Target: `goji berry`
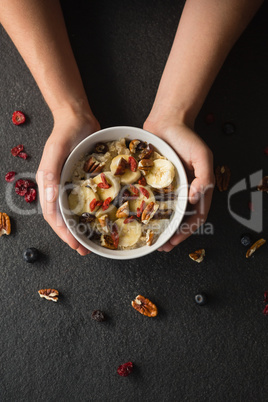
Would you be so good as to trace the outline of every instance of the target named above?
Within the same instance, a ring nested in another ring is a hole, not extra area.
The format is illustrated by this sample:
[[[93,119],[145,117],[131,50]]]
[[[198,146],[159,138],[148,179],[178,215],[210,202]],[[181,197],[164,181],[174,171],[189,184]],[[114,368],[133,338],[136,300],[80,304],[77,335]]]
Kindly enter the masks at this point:
[[[24,152],[20,152],[17,156],[25,160],[26,158],[27,160],[28,155]]]
[[[263,311],[263,313],[264,315],[268,315],[268,305],[266,305]]]
[[[144,186],[148,185],[147,184],[147,182],[144,176],[143,176],[138,180],[138,184]]]
[[[130,170],[134,172],[138,171],[137,170],[137,166],[138,166],[137,162],[134,157],[130,156],[128,160],[128,162],[130,166]]]
[[[97,201],[97,200],[95,197],[90,203],[90,208],[91,212],[96,208],[102,205],[103,202],[101,201]]]
[[[148,190],[143,187],[139,187],[139,189],[144,196],[148,199],[150,196],[150,192],[149,194]]]
[[[129,375],[133,370],[133,364],[132,362],[128,362],[126,363],[125,363],[121,365],[117,368],[117,373],[121,376],[125,377]]]
[[[135,218],[135,216],[133,215],[128,217],[124,220],[124,222],[122,223],[126,224],[134,220]]]
[[[23,152],[24,147],[21,143],[20,145],[18,145],[11,149],[11,152],[13,156],[18,156],[18,155],[22,150]]]
[[[133,185],[130,185],[130,189],[131,191],[134,195],[135,196],[139,196],[139,189]]]
[[[13,171],[8,172],[5,176],[5,180],[8,182],[10,182],[14,181],[16,173]]]
[[[114,245],[117,250],[119,242],[119,237],[118,228],[115,222],[112,226],[111,231],[111,236],[113,240]]]
[[[36,191],[35,189],[31,187],[32,188],[28,188],[26,193],[24,197],[25,201],[29,203],[33,202],[36,198]]]
[[[19,111],[15,111],[12,116],[12,120],[13,124],[18,125],[23,124],[25,122],[26,118],[23,112]]]
[[[147,203],[143,200],[141,203],[140,207],[137,208],[137,217],[140,217],[145,208],[146,204]]]
[[[107,181],[107,180],[104,173],[101,173],[101,177],[102,183],[98,183],[97,185],[99,188],[106,189],[110,188],[111,186]]]
[[[104,200],[102,207],[103,211],[106,211],[104,210],[108,209],[109,206],[112,200],[112,199],[113,198],[109,197],[108,198]]]

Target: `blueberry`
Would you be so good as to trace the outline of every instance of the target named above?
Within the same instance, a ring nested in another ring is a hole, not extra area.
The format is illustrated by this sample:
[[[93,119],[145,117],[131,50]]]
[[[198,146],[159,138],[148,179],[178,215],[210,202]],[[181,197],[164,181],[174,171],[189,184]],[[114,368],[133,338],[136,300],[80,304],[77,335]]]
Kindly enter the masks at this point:
[[[96,310],[92,312],[91,318],[96,321],[101,322],[105,321],[106,318],[103,312],[99,310]]]
[[[200,293],[194,296],[196,297],[194,298],[195,302],[199,305],[205,305],[207,302],[207,295],[204,293]]]
[[[241,244],[246,247],[249,247],[252,242],[252,238],[251,238],[250,234],[246,233],[247,234],[243,234],[241,237]]]
[[[234,124],[230,122],[227,122],[223,124],[223,130],[224,134],[229,135],[231,135],[235,133],[236,129],[235,125]]]
[[[27,248],[23,253],[23,257],[26,262],[31,263],[35,262],[38,259],[39,255],[39,251],[35,248]]]

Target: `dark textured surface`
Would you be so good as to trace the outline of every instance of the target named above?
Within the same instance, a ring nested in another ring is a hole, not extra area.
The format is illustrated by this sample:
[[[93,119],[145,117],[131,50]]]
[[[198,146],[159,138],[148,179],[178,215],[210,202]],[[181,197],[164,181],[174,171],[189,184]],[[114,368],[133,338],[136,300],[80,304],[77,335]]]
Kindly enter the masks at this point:
[[[0,304],[1,340],[0,360],[0,401],[7,401],[227,401],[267,401],[267,371],[268,318],[263,315],[263,292],[268,289],[267,245],[260,249],[250,261],[245,258],[245,249],[240,244],[240,235],[247,230],[231,217],[227,209],[227,194],[215,191],[208,221],[214,228],[214,235],[195,235],[168,254],[157,252],[135,261],[112,261],[93,255],[82,257],[67,247],[52,231],[43,219],[37,206],[28,205],[11,191],[12,197],[6,198],[5,173],[10,170],[35,174],[44,145],[53,125],[52,117],[29,72],[5,32],[1,29],[0,68],[0,129],[1,133],[0,154],[0,210],[11,214],[13,231],[10,236],[1,238]],[[175,1],[105,1],[89,2],[81,1],[64,1],[64,10],[71,41],[92,107],[102,126],[125,125],[141,126],[151,107],[182,8],[182,3]],[[268,7],[266,2],[232,51],[218,77],[198,118],[196,129],[214,151],[215,163],[227,163],[232,171],[231,185],[262,168],[267,175],[268,161],[262,150],[267,146],[268,38]],[[129,303],[139,293],[151,299],[159,308],[159,317],[152,319],[139,315]],[[61,297],[57,304],[39,298],[37,289],[53,287],[60,291]],[[22,257],[23,249],[36,246],[44,255],[35,264],[27,264]],[[248,210],[249,192],[244,192],[234,200],[234,209],[246,216]],[[11,115],[17,109],[25,111],[30,122],[20,127],[12,126]],[[134,362],[135,368],[131,376],[122,379],[116,372],[118,365],[130,360]],[[31,158],[26,161],[11,156],[10,148],[22,142]],[[189,259],[188,254],[201,246],[206,249],[206,260],[199,265]],[[210,297],[210,302],[202,308],[194,304],[194,294],[204,290]],[[222,135],[222,124],[226,121],[233,121],[237,128],[236,134],[229,137]],[[104,310],[109,319],[102,323],[91,321],[91,312],[96,309]],[[264,194],[264,229],[262,234],[253,233],[254,238],[267,237],[267,194]],[[215,112],[216,122],[208,127],[204,121],[206,112]],[[27,216],[13,211],[11,201],[22,210],[35,212]]]

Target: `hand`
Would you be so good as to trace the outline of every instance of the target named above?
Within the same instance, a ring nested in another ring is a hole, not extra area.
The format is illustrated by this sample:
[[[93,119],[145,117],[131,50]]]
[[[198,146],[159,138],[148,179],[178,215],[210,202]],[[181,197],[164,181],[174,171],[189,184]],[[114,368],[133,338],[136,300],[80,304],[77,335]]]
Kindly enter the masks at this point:
[[[190,204],[195,205],[195,211],[183,221],[183,226],[177,230],[176,234],[164,245],[158,251],[171,251],[177,245],[186,239],[202,225],[206,220],[210,206],[215,182],[213,171],[213,156],[211,151],[200,137],[191,129],[183,123],[170,118],[166,118],[158,122],[153,122],[148,119],[144,124],[144,129],[155,134],[164,140],[176,151],[184,165],[190,186],[189,193],[189,200]]]
[[[38,170],[36,176],[36,180],[38,184],[39,190],[40,201],[44,217],[57,235],[73,249],[83,256],[91,253],[77,241],[68,230],[58,209],[57,202],[59,191],[60,174],[64,163],[69,154],[78,143],[90,134],[100,129],[99,122],[91,115],[87,116],[79,115],[69,111],[61,110],[54,114],[54,127],[52,132],[46,143]]]

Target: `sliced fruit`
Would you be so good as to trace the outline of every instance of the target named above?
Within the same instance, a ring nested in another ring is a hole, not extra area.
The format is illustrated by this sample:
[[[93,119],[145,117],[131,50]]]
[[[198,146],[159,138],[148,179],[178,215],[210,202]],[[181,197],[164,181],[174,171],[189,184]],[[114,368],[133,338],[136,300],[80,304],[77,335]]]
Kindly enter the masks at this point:
[[[108,208],[105,210],[104,211],[101,207],[96,213],[96,217],[99,218],[104,215],[107,214],[109,218],[109,220],[114,221],[118,218],[116,218],[117,208],[112,204],[110,204]]]
[[[91,213],[91,214],[95,212],[95,210],[91,211],[90,204],[95,198],[98,202],[99,200],[98,194],[94,193],[94,191],[90,188],[86,187],[76,186],[71,192],[69,195],[68,200],[70,210],[75,214],[79,215],[80,216],[85,212]]]
[[[119,247],[127,247],[135,245],[137,243],[141,236],[142,231],[141,228],[141,224],[136,220],[134,220],[130,222],[125,224],[124,221],[125,219],[122,218],[115,221],[116,226],[117,225],[119,233]]]
[[[161,159],[156,159],[153,166],[146,176],[146,180],[149,185],[155,188],[163,188],[169,186],[172,182],[175,176],[175,169],[173,165],[169,160]]]
[[[129,200],[129,204],[130,210],[131,212],[136,213],[137,212],[137,208],[140,208],[143,200],[144,202],[145,200],[146,205],[151,202],[155,202],[155,197],[152,191],[149,186],[145,186],[135,185],[132,187],[134,187],[139,191],[138,195],[139,193],[138,197],[131,200]],[[149,192],[149,196],[148,198],[148,194]],[[142,191],[145,190],[147,191]]]
[[[98,187],[97,188],[97,193],[100,199],[100,200],[104,201],[108,198],[111,197],[112,200],[117,196],[120,190],[120,179],[116,177],[110,172],[104,172],[104,173],[97,175],[93,180],[96,184],[100,184],[103,183],[103,176],[100,176],[104,174],[105,176],[106,181],[112,186],[107,189]]]
[[[122,184],[131,184],[135,182],[139,179],[141,174],[137,169],[137,171],[133,171],[128,167],[127,167],[124,174],[118,176]],[[119,161],[120,163],[121,158],[125,159],[128,164],[129,162],[129,158],[132,158],[132,167],[133,165],[133,157],[129,155],[119,155],[112,159],[112,161],[110,167],[111,171],[114,175],[118,167]]]

